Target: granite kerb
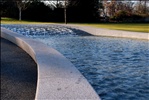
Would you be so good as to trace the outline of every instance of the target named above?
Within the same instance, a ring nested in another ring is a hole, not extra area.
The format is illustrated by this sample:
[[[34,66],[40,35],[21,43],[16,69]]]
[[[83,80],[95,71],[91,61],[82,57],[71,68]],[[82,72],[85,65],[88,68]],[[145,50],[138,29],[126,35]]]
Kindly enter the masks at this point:
[[[1,37],[6,39],[14,43],[20,47],[30,55],[34,60],[37,63],[38,75],[37,85],[36,94],[35,100],[47,99],[50,100],[100,100],[100,98],[93,88],[89,83],[86,78],[82,75],[74,65],[60,53],[56,50],[47,46],[44,44],[35,40],[33,40],[24,36],[6,29],[1,27]]]
[[[100,28],[89,26],[78,25],[70,24],[53,24],[55,25],[59,25],[72,28],[80,30],[88,33],[95,36],[102,36],[111,37],[126,38],[136,39],[149,40],[149,32],[146,33],[142,32],[125,31],[121,30],[115,30]]]

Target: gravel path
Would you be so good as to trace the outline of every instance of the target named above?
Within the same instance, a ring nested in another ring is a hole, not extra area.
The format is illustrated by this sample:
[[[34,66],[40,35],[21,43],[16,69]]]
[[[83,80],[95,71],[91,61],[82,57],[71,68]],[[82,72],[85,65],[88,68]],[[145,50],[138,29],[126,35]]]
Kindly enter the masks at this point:
[[[33,59],[24,51],[17,46],[11,42],[2,38],[1,39],[1,100],[33,100],[35,97],[36,88],[37,78],[37,66]]]

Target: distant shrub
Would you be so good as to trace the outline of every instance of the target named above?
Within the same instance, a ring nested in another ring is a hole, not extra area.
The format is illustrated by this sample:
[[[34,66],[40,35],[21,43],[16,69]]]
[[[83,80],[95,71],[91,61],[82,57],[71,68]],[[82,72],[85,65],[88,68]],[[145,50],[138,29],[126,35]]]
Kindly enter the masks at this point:
[[[143,16],[135,14],[134,13],[131,17],[134,22],[136,21],[140,21],[143,17]]]
[[[119,11],[114,15],[114,19],[118,21],[125,21],[131,16],[128,12],[124,11]]]
[[[120,22],[141,22],[144,20],[142,19],[146,17],[143,15],[139,15],[130,13],[126,11],[118,11],[115,15],[110,18],[110,20]]]

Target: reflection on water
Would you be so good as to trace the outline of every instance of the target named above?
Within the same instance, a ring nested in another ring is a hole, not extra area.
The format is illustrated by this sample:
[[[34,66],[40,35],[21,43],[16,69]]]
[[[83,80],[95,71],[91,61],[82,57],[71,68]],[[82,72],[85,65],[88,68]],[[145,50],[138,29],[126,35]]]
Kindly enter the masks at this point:
[[[23,28],[19,26],[13,25],[15,26],[9,25],[5,26],[4,24],[4,27],[6,27],[12,30],[22,34],[22,33],[27,34],[26,32],[32,33],[29,31],[33,30],[34,35],[26,35],[28,36],[47,44],[47,45],[56,49],[69,59],[80,71],[88,80],[103,100],[148,100],[149,98],[149,43],[148,41],[138,40],[119,38],[97,37],[93,36],[84,36],[77,34],[72,30],[74,29],[69,29],[65,27],[56,27],[52,26],[52,29],[50,25],[50,27],[44,26],[40,27],[34,26],[30,27],[26,26]],[[37,29],[42,30],[46,30],[42,32],[38,32]],[[39,34],[42,34],[40,37]],[[45,32],[44,36],[43,34],[44,32]],[[56,29],[57,31],[54,30]]]

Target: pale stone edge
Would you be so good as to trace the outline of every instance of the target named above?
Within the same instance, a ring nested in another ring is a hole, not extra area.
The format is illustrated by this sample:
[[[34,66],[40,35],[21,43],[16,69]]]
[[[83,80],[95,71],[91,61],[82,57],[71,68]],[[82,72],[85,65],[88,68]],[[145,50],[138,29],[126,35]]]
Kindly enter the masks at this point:
[[[34,60],[37,64],[38,74],[37,84],[36,95],[35,99],[37,100],[41,100],[45,99],[50,100],[100,100],[100,98],[97,93],[96,93],[92,87],[84,77],[75,67],[72,63],[61,54],[57,51],[53,49],[48,47],[44,44],[40,42],[30,39],[24,36],[11,31],[1,27],[1,37],[2,37],[14,43],[20,47],[30,55]],[[62,90],[61,92],[57,92],[64,88],[65,86],[65,90]]]
[[[98,28],[89,26],[85,26],[70,24],[52,24],[55,25],[59,25],[73,28],[78,29],[93,35],[98,36],[114,37],[124,38],[139,39],[145,40],[149,40],[149,31],[148,33],[140,32],[133,32],[129,31],[115,30],[108,29]]]

